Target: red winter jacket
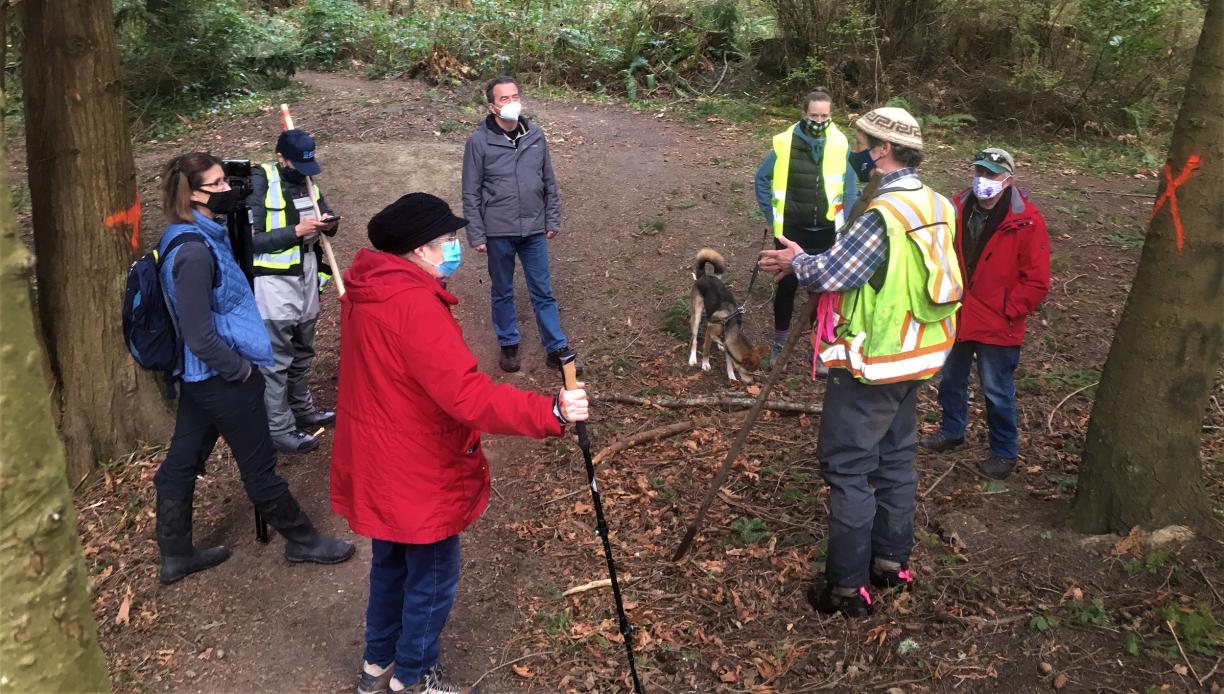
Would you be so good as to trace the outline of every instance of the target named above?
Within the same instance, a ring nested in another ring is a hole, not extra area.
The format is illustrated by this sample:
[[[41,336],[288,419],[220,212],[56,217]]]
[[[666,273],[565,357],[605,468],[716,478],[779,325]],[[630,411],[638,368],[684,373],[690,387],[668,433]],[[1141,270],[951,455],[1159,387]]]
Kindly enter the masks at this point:
[[[479,432],[523,435],[538,438],[560,435],[563,430],[553,413],[553,398],[494,383],[479,370],[450,308],[459,301],[434,278],[405,258],[363,248],[344,275],[347,290],[341,301],[341,351],[337,413],[331,467],[331,495],[333,511],[346,518],[355,534],[402,543],[427,544],[456,535],[477,519],[486,508],[490,489],[489,467],[480,445]]]
[[[1039,211],[1017,187],[1011,186],[1007,195],[1010,201],[1000,200],[1000,204],[1008,203],[1008,209],[979,255],[973,274],[968,280],[959,315],[957,341],[972,341],[1001,346],[1020,346],[1024,339],[1026,318],[1043,300],[1049,289],[1050,275],[1050,255],[1048,231],[1044,219]],[[973,192],[967,189],[954,198],[960,231],[956,236],[956,248],[962,274],[967,273],[962,244],[965,234],[969,203],[973,201]]]

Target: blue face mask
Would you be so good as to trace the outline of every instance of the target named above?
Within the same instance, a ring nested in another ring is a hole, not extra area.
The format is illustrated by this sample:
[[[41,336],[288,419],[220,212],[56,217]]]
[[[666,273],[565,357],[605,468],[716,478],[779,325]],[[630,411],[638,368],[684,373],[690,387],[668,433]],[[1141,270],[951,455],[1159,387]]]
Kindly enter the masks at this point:
[[[457,239],[444,242],[442,246],[443,259],[441,263],[435,264],[427,259],[425,260],[434,266],[443,277],[450,277],[456,272],[460,265],[462,253],[461,250],[461,242]]]
[[[871,156],[869,147],[861,151],[855,152],[850,152],[848,159],[851,167],[856,174],[860,182],[867,182],[870,178],[870,172],[875,166],[875,161]]]

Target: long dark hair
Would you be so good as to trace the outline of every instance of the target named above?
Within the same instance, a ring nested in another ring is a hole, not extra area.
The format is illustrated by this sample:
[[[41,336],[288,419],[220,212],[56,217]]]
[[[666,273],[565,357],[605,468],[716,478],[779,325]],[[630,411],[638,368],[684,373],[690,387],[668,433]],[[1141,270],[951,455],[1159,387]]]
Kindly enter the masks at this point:
[[[165,166],[162,176],[162,208],[167,218],[171,221],[194,222],[193,203],[191,199],[191,191],[199,189],[203,182],[203,174],[215,166],[221,166],[222,160],[206,152],[192,152],[174,157]]]

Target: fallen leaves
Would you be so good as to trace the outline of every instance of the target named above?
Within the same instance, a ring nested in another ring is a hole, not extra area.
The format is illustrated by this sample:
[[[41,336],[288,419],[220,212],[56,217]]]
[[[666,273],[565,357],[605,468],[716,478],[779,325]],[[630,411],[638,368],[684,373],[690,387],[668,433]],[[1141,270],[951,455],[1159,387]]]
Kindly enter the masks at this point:
[[[1130,531],[1127,536],[1114,545],[1113,551],[1114,555],[1119,556],[1130,555],[1138,558],[1142,556],[1142,529],[1138,526],[1134,526]]]
[[[509,667],[515,675],[524,679],[531,679],[535,677],[535,673],[528,662],[521,664],[513,664]]]
[[[133,593],[133,589],[129,583],[125,588],[124,594],[114,621],[114,625],[128,626],[130,619],[130,610],[132,605]]]

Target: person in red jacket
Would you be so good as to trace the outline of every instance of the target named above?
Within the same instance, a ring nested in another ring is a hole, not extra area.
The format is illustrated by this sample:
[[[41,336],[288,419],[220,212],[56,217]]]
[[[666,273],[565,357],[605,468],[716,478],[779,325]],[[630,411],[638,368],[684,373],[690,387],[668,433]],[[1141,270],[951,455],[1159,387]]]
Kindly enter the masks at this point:
[[[457,232],[467,224],[439,198],[421,192],[403,196],[369,220],[368,233],[373,249],[360,249],[344,277],[348,289],[341,300],[341,351],[337,415],[331,466],[331,498],[334,511],[347,519],[353,532],[371,538],[372,560],[365,635],[366,647],[358,692],[467,693],[476,690],[444,684],[438,664],[439,637],[452,606],[460,571],[459,534],[484,512],[490,493],[490,470],[480,443],[480,432],[541,438],[561,435],[565,423],[587,419],[588,398],[582,389],[546,396],[495,383],[479,369],[451,309],[459,301],[444,285],[459,264],[461,253]]]
[[[966,286],[959,315],[957,341],[943,367],[938,396],[943,413],[940,431],[920,441],[925,449],[940,452],[962,445],[967,424],[969,372],[973,358],[977,357],[979,379],[986,401],[990,454],[980,465],[983,476],[1003,480],[1014,470],[1020,444],[1016,421],[1014,377],[1024,336],[1026,318],[1042,302],[1049,288],[1050,268],[1049,239],[1046,224],[1039,210],[1014,183],[1014,158],[1003,149],[987,148],[973,158],[973,185],[954,198],[958,216],[957,254]]]

